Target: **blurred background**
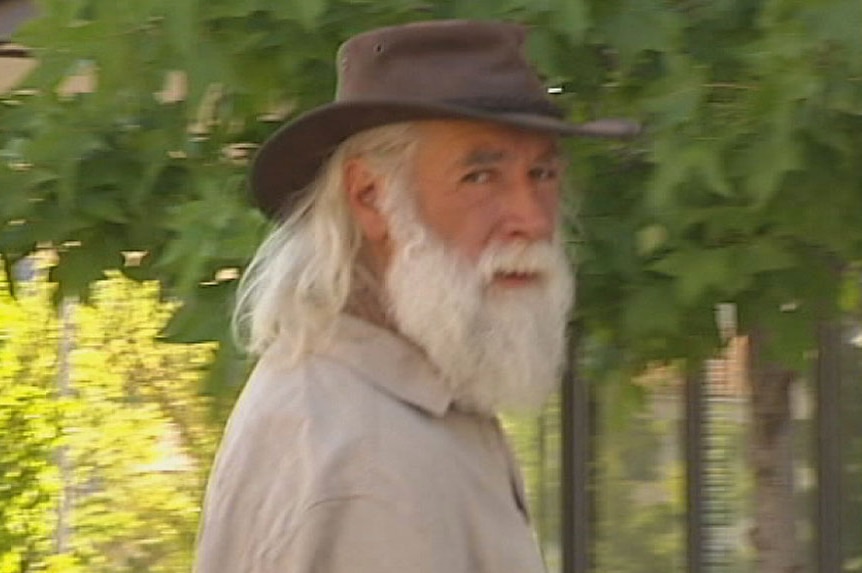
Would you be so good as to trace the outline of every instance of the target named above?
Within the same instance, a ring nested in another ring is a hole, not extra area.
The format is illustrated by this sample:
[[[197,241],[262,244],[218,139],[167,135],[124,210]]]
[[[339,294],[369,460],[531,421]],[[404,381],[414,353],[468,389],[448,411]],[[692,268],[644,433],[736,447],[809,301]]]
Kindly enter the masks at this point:
[[[853,0],[148,0],[0,0],[0,463],[0,572],[182,572],[190,569],[203,489],[224,422],[251,365],[231,341],[228,320],[235,284],[268,224],[248,203],[245,173],[254,150],[283,120],[333,97],[335,48],[348,36],[373,27],[409,21],[456,17],[503,18],[532,26],[528,50],[556,102],[576,121],[611,116],[635,118],[645,126],[642,136],[626,142],[569,141],[570,175],[565,226],[579,282],[569,367],[560,393],[537,418],[505,416],[505,425],[524,467],[533,520],[549,571],[565,573],[687,572],[828,573],[862,571],[862,46],[862,2]]]

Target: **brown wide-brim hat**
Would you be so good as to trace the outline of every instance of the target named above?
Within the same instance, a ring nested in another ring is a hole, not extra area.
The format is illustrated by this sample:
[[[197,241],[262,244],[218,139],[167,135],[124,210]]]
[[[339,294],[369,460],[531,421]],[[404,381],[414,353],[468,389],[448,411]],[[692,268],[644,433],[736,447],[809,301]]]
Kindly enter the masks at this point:
[[[257,206],[270,218],[280,220],[289,216],[324,163],[337,146],[353,135],[374,127],[411,120],[460,119],[487,121],[523,129],[567,136],[623,138],[635,135],[639,129],[637,123],[619,119],[604,119],[578,124],[565,121],[563,112],[550,101],[547,90],[524,56],[527,28],[517,24],[485,21],[447,20],[417,23],[378,29],[355,36],[342,45],[337,54],[338,86],[334,102],[314,109],[285,124],[267,140],[256,154],[251,173],[251,186]]]

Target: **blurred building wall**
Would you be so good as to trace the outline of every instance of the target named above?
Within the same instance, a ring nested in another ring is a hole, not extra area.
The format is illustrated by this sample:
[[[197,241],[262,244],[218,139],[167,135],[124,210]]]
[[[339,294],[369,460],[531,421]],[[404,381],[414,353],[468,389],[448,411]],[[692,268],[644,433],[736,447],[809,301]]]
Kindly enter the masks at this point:
[[[32,68],[33,64],[26,56],[25,50],[11,42],[11,38],[14,32],[22,23],[36,15],[37,11],[35,4],[30,0],[0,0],[0,93],[5,93],[15,85]]]

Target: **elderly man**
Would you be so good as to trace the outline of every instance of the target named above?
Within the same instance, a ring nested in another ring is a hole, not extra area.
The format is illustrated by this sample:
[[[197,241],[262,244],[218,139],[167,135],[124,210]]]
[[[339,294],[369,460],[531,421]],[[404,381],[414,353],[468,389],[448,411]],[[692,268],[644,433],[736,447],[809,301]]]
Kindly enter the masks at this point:
[[[494,413],[499,410],[538,408],[554,388],[564,359],[564,329],[574,286],[557,231],[563,162],[558,144],[560,135],[624,136],[630,125],[608,120],[579,125],[565,122],[523,56],[524,28],[505,23],[446,21],[377,29],[348,40],[338,54],[339,85],[336,100],[287,124],[262,147],[253,166],[252,185],[259,207],[279,224],[249,266],[241,286],[236,321],[259,361],[231,417],[209,482],[198,546],[198,573],[381,573],[538,572],[544,568],[530,529],[521,479]]]

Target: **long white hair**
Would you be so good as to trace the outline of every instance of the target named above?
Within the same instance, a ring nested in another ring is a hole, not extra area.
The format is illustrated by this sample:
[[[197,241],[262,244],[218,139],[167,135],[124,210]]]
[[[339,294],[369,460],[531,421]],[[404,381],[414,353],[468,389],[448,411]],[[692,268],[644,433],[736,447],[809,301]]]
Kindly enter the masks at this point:
[[[289,218],[278,224],[261,245],[241,278],[233,319],[234,334],[248,353],[259,357],[277,340],[287,362],[292,364],[329,337],[335,318],[343,310],[351,292],[357,257],[363,238],[352,217],[343,185],[343,167],[346,160],[355,157],[365,157],[374,172],[387,178],[401,175],[411,166],[417,135],[410,123],[399,123],[364,131],[341,144],[322,168],[316,180],[303,191],[304,199]]]

